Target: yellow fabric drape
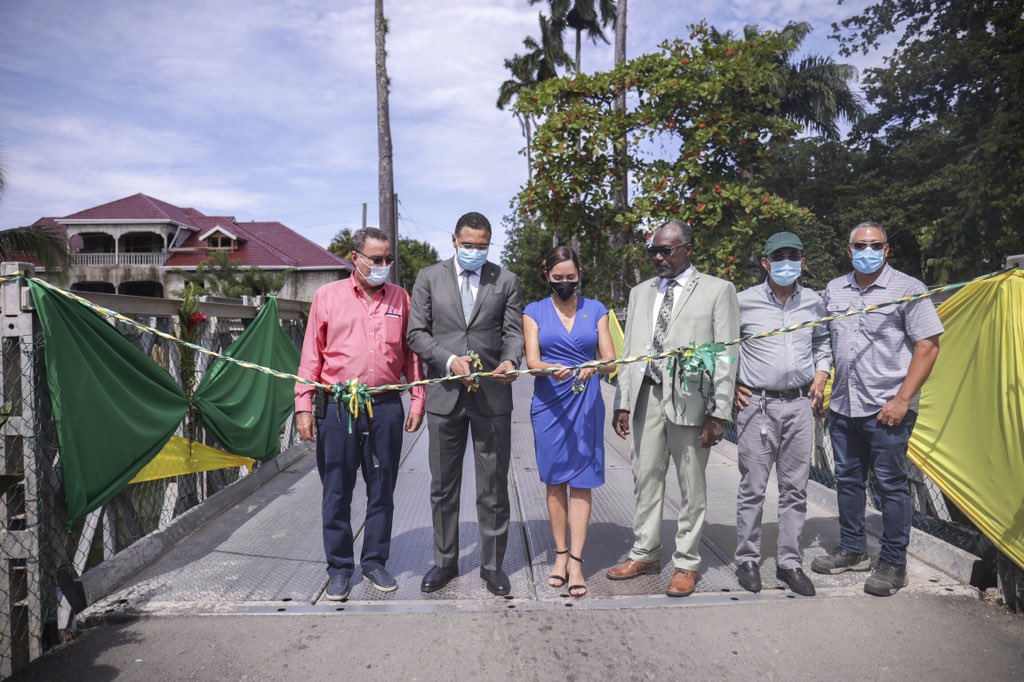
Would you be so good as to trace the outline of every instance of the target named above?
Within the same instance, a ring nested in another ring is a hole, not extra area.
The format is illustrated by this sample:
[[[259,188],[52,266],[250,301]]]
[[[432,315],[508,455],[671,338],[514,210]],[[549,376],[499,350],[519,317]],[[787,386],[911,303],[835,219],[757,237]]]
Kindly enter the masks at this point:
[[[931,375],[922,390],[920,412],[909,446],[908,455],[1002,552],[1024,569],[1024,385],[1024,273],[1018,270],[968,286],[937,308],[946,330],[940,340],[940,354]]]
[[[164,448],[128,483],[132,484],[182,475],[242,466],[253,467],[255,460],[233,454],[199,443],[192,442],[190,451],[188,439],[173,435]]]
[[[609,328],[613,343],[615,356],[617,358],[621,358],[624,341],[624,331],[614,311],[610,308],[608,312],[609,320]],[[616,365],[613,371],[606,376],[610,380],[617,376],[620,366]]]

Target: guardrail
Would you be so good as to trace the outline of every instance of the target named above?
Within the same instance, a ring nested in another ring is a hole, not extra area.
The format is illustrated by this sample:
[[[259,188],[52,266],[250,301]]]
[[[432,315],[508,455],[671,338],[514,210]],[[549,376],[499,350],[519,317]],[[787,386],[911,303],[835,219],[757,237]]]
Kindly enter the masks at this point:
[[[244,467],[189,475],[128,485],[108,503],[65,531],[66,518],[61,469],[44,364],[45,342],[24,280],[0,283],[0,498],[0,678],[7,677],[60,641],[63,631],[73,626],[81,595],[75,579],[127,549],[249,473]],[[208,316],[200,344],[218,351],[225,349],[257,314],[260,300],[202,299],[200,309]],[[178,300],[82,292],[82,297],[179,337]],[[112,320],[115,327],[180,382],[180,346]],[[283,328],[297,346],[301,344],[306,306],[302,301],[278,301]],[[281,450],[298,441],[293,418],[281,433]],[[21,263],[3,263],[0,274],[32,273],[32,266]],[[200,354],[195,361],[196,384],[209,366],[210,359]],[[216,446],[198,424],[195,439]],[[183,424],[176,433],[185,436]]]
[[[140,266],[163,265],[169,256],[167,251],[159,252],[95,253],[73,253],[73,260],[76,265],[87,266],[106,266],[117,265]]]

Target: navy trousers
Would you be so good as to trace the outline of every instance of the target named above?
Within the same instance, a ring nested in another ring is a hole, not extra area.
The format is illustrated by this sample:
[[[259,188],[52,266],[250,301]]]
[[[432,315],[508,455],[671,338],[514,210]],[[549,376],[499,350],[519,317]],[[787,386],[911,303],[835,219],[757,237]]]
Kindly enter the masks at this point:
[[[375,401],[372,420],[360,413],[358,421],[354,420],[350,434],[348,413],[343,409],[340,418],[335,404],[329,404],[325,418],[318,420],[316,448],[318,470],[323,487],[322,498],[323,537],[328,575],[351,575],[354,568],[354,536],[351,519],[352,496],[359,469],[365,484],[367,501],[360,566],[363,572],[384,567],[389,556],[394,505],[393,495],[397,479],[403,439],[404,407],[398,395]],[[373,458],[368,428],[372,428],[377,458]]]
[[[840,531],[840,547],[852,552],[863,553],[867,550],[865,528],[866,482],[869,470],[874,470],[883,521],[883,533],[880,544],[880,560],[900,566],[906,565],[906,552],[910,537],[912,518],[912,501],[908,484],[906,455],[908,444],[917,416],[915,412],[909,410],[900,424],[890,427],[879,423],[875,415],[857,418],[847,417],[831,412],[829,425],[835,463]]]

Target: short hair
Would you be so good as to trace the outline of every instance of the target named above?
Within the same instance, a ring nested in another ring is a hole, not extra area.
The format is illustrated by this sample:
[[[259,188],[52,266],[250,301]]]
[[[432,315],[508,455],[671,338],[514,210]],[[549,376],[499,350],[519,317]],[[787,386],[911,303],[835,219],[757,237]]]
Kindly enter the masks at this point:
[[[563,262],[571,261],[579,272],[580,267],[577,255],[569,246],[559,245],[548,250],[541,262],[539,268],[539,274],[542,281],[547,282],[547,275],[554,267]]]
[[[460,217],[456,223],[454,235],[459,236],[460,232],[463,227],[468,227],[472,229],[483,230],[487,232],[489,238],[491,235],[491,225],[486,217],[480,213],[476,212],[468,212]]]
[[[861,229],[869,228],[873,228],[878,230],[882,233],[883,241],[887,241],[886,231],[876,222],[872,221],[865,221],[856,225],[852,230],[850,234],[849,242],[853,243],[856,232]]]
[[[679,232],[682,244],[693,244],[693,226],[678,220],[669,220],[662,224],[657,231],[668,229],[673,229]]]
[[[352,238],[352,249],[357,252],[362,252],[365,246],[366,241],[371,239],[388,242],[390,241],[388,235],[380,229],[375,227],[365,227],[356,231]]]

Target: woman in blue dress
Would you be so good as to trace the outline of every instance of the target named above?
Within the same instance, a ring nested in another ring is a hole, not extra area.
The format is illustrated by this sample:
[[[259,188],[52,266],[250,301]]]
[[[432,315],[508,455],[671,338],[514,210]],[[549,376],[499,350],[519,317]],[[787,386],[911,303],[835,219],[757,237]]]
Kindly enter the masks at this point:
[[[538,472],[547,489],[547,502],[556,555],[548,585],[559,588],[569,582],[569,593],[574,597],[583,597],[587,592],[582,567],[582,557],[591,511],[591,490],[604,483],[604,405],[599,381],[591,379],[598,373],[610,373],[614,367],[581,370],[576,378],[570,370],[563,368],[599,359],[614,360],[614,350],[609,328],[607,309],[601,302],[579,296],[580,270],[576,254],[569,247],[559,246],[548,251],[541,265],[541,277],[552,289],[550,297],[529,304],[524,311],[524,329],[527,366],[531,369],[558,367],[560,371],[536,377],[531,412]],[[585,389],[580,392],[572,390],[577,379]]]

